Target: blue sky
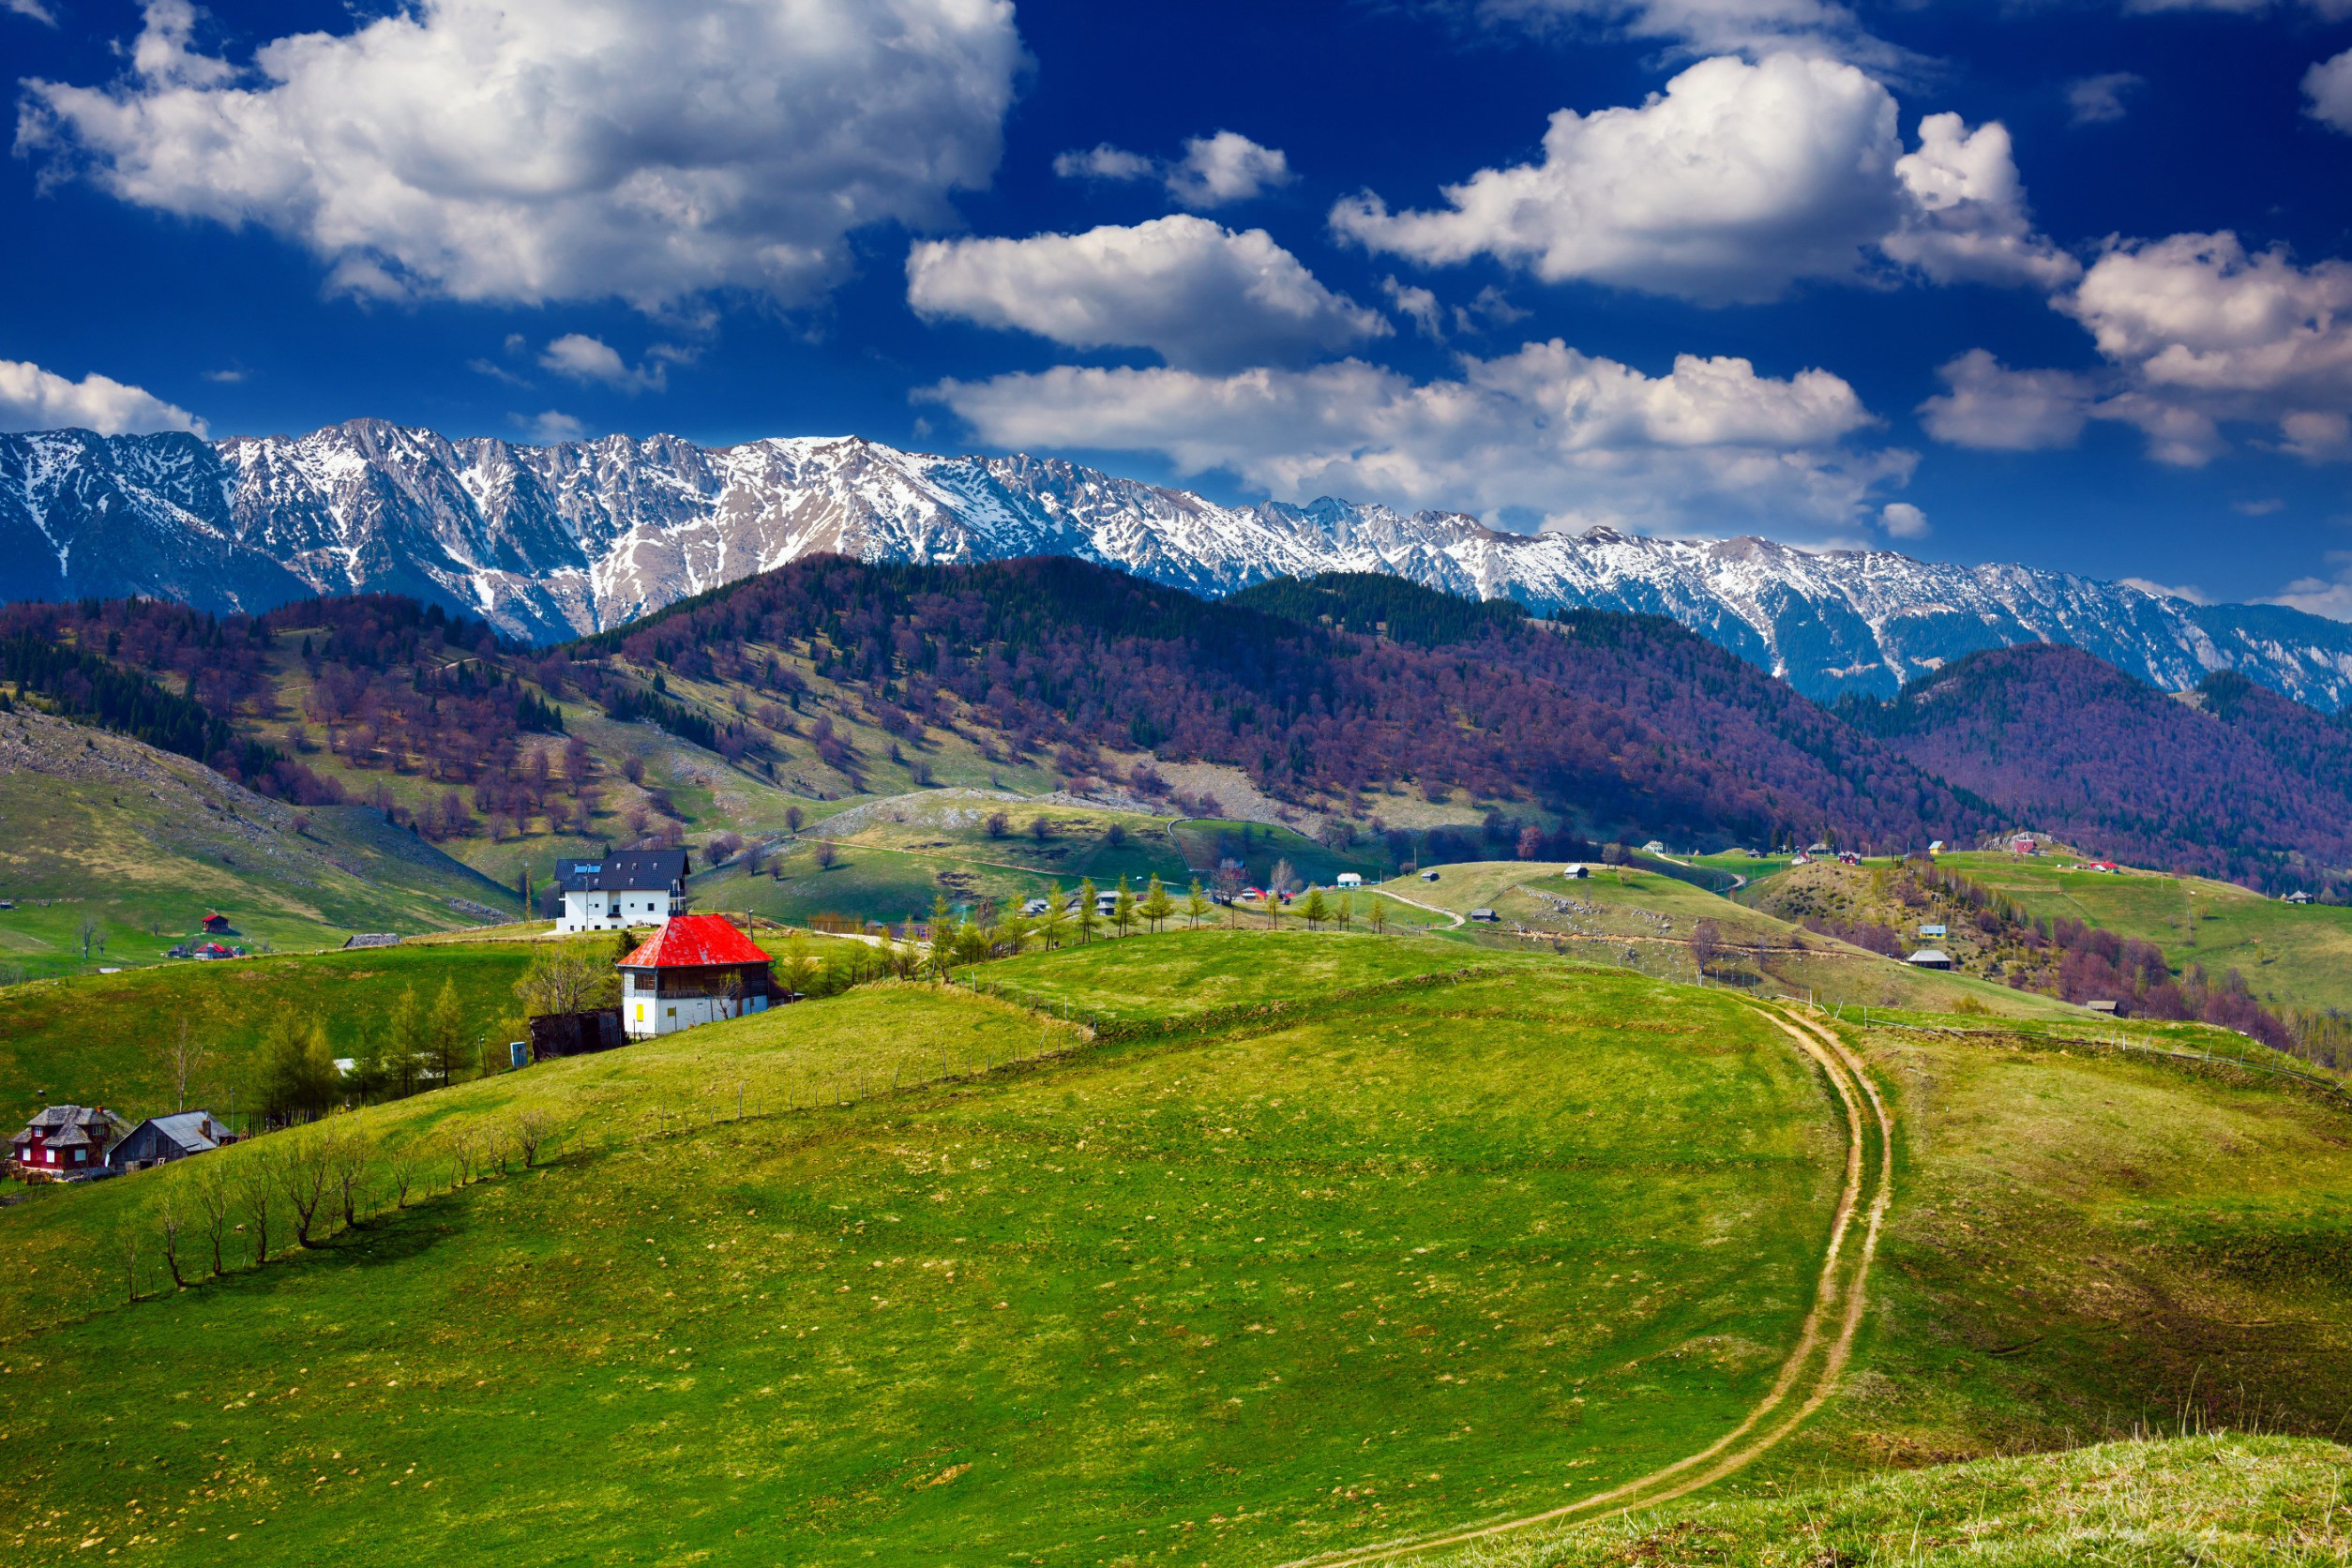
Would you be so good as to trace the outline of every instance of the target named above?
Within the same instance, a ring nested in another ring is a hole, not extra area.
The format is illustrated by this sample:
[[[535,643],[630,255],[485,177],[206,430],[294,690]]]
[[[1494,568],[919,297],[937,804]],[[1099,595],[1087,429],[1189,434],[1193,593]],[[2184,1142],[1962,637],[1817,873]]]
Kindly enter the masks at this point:
[[[1739,533],[2038,565],[2352,615],[2352,3],[1862,5],[1822,0],[1473,0],[1123,6],[946,0],[440,0],[412,7],[0,0],[0,39],[19,99],[13,156],[0,172],[0,426],[294,433],[358,415],[514,439],[666,431],[706,442],[845,431],[931,450],[1050,450],[1229,499],[1326,494],[1472,511],[1506,526]]]

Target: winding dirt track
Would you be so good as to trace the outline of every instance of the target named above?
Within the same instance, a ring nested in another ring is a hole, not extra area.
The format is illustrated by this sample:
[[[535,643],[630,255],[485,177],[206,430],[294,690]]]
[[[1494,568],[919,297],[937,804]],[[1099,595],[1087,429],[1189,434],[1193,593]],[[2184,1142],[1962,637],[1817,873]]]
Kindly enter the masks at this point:
[[[1776,1008],[1750,1003],[1769,1018],[1824,1072],[1841,1103],[1848,1128],[1846,1176],[1812,1306],[1795,1346],[1768,1394],[1738,1425],[1708,1447],[1630,1482],[1542,1513],[1299,1560],[1284,1568],[1348,1568],[1433,1552],[1549,1523],[1585,1522],[1666,1502],[1703,1488],[1738,1471],[1784,1440],[1833,1394],[1851,1355],[1866,1304],[1865,1288],[1892,1196],[1892,1117],[1862,1063],[1831,1030]],[[1849,1245],[1858,1219],[1862,1227],[1858,1244]]]

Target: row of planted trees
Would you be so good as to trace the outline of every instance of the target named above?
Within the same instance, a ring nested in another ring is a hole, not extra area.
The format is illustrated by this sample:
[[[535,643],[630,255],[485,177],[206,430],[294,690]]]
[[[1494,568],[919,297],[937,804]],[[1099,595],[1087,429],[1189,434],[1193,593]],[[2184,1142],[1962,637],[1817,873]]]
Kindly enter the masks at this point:
[[[334,1233],[364,1228],[374,1215],[407,1206],[414,1196],[463,1186],[518,1167],[529,1169],[553,1151],[560,1125],[551,1112],[531,1107],[498,1120],[465,1119],[434,1135],[388,1147],[335,1121],[294,1127],[171,1164],[141,1179],[153,1185],[116,1233],[126,1294],[133,1302],[165,1285],[179,1290],[319,1245]]]
[[[1157,931],[1179,917],[1194,927],[1219,915],[1220,908],[1195,878],[1181,901],[1155,874],[1139,897],[1123,876],[1118,881],[1108,913],[1102,911],[1100,890],[1092,879],[1081,880],[1075,898],[1066,901],[1060,882],[1051,882],[1042,899],[1045,908],[1033,915],[977,906],[957,920],[943,894],[935,897],[928,926],[932,938],[925,963],[934,974],[943,974],[955,966],[1016,955],[1033,947],[1046,949],[1133,934],[1139,926]],[[1278,927],[1286,916],[1303,921],[1312,930],[1330,924],[1343,929],[1352,927],[1360,914],[1353,894],[1327,895],[1320,887],[1309,889],[1295,909],[1286,911],[1279,897],[1269,894],[1259,908],[1246,912],[1236,900],[1221,905],[1226,924],[1239,927],[1245,912],[1269,928]],[[1384,932],[1388,914],[1385,901],[1372,897],[1360,912],[1366,927]]]

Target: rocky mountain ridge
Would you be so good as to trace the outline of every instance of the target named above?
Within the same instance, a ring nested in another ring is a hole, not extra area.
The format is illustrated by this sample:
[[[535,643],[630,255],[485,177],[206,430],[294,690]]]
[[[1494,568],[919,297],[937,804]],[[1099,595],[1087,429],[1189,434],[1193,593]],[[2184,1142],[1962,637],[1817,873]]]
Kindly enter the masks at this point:
[[[1884,550],[1809,551],[1761,538],[1668,541],[1606,531],[1526,535],[1491,529],[1465,516],[1334,500],[1231,506],[1055,459],[913,454],[852,436],[776,438],[715,448],[658,434],[534,446],[358,419],[295,437],[99,436],[72,430],[0,437],[0,599],[150,595],[214,611],[254,610],[314,594],[393,591],[465,611],[517,637],[550,641],[612,626],[689,596],[826,550],[870,561],[957,563],[1039,554],[1077,556],[1212,597],[1282,575],[1373,570],[1466,596],[1665,614],[1825,701],[1850,691],[1881,695],[1968,652],[2033,641],[2070,642],[2164,689],[2184,689],[2221,668],[2329,711],[2352,702],[2352,626],[2275,606],[2202,606],[2122,584],[2013,565],[1943,565]]]

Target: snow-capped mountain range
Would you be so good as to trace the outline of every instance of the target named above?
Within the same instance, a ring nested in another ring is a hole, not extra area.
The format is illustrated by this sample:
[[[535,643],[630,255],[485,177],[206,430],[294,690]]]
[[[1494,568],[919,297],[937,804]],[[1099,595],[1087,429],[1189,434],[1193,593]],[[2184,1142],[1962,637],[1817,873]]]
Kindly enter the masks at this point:
[[[2222,667],[2329,711],[2352,701],[2352,626],[2275,606],[2202,606],[2125,585],[2013,565],[1939,565],[1889,551],[1810,551],[1763,539],[1662,540],[1606,531],[1525,535],[1492,530],[1467,517],[1330,500],[1233,507],[1057,460],[915,455],[855,437],[770,439],[714,449],[665,435],[530,446],[356,419],[301,436],[204,441],[181,433],[104,438],[77,430],[0,435],[0,599],[150,595],[216,611],[255,610],[309,595],[388,590],[444,603],[521,638],[556,640],[620,624],[691,595],[820,550],[879,560],[953,563],[1046,553],[1073,554],[1210,596],[1278,576],[1336,570],[1380,571],[1460,595],[1667,615],[1824,700],[1850,690],[1881,694],[1972,649],[2037,641],[2073,643],[2164,689],[2182,689]]]

